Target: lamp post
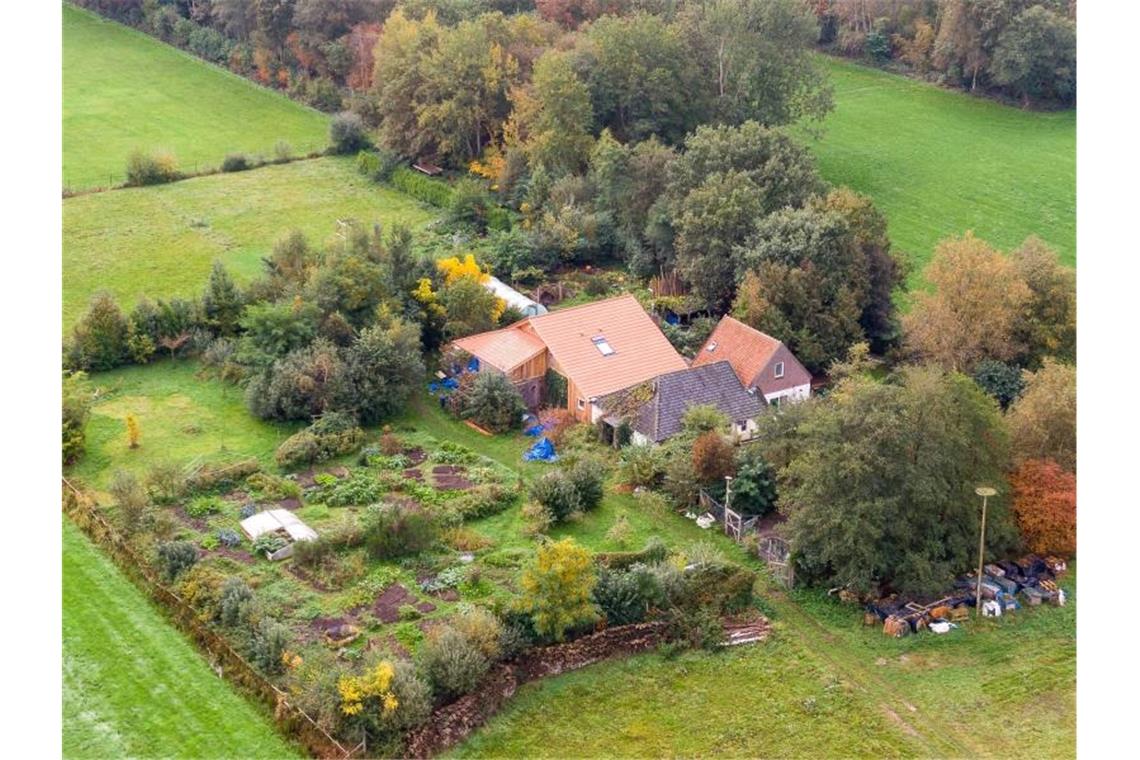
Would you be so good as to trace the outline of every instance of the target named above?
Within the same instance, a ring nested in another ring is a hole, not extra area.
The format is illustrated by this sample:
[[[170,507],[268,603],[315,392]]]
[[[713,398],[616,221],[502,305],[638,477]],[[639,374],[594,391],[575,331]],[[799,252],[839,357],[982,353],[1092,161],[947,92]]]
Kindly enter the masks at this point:
[[[991,487],[985,486],[980,486],[975,489],[975,493],[982,497],[983,501],[979,548],[979,560],[976,587],[976,615],[981,617],[981,586],[983,573],[984,559],[984,544],[987,506],[988,498],[997,494],[996,490]]]

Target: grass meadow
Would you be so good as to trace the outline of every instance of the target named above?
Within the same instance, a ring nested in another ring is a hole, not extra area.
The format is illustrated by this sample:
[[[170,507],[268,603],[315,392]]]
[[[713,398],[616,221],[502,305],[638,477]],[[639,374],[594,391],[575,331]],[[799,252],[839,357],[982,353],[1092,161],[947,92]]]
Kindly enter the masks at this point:
[[[150,757],[179,758],[268,758],[301,757],[301,753],[278,736],[267,712],[241,697],[213,672],[191,643],[164,619],[160,613],[118,569],[74,524],[63,520],[63,756],[71,758]]]
[[[159,297],[195,295],[203,290],[214,258],[221,259],[239,282],[255,276],[274,242],[295,228],[305,233],[313,244],[321,244],[338,233],[337,220],[354,219],[364,224],[404,222],[415,225],[434,217],[434,212],[409,196],[371,182],[357,173],[351,159],[331,157],[269,166],[238,173],[211,175],[155,187],[135,188],[72,197],[63,202],[63,324],[66,332],[75,323],[96,291],[109,290],[127,310],[142,296]]]
[[[938,240],[970,230],[1003,250],[1015,247],[1033,233],[1056,249],[1063,264],[1076,265],[1076,111],[1045,113],[1027,111],[828,57],[823,59],[834,88],[835,110],[825,121],[822,138],[806,138],[826,179],[869,195],[886,215],[894,248],[905,252],[912,263],[911,286],[921,282],[920,273]]]
[[[127,156],[134,150],[171,152],[184,172],[219,166],[227,153],[242,152],[271,156],[279,139],[289,143],[296,153],[321,150],[327,145],[328,117],[139,32],[65,3],[63,7],[63,185],[75,190],[116,184],[124,181]]]

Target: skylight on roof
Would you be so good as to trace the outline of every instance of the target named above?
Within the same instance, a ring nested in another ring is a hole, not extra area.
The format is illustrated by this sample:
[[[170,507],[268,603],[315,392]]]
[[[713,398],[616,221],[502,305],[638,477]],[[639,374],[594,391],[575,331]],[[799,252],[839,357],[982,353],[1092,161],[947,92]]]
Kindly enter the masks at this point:
[[[706,349],[707,352],[714,352],[717,347],[718,343],[714,341],[709,343]]]
[[[615,351],[603,336],[593,337],[592,341],[596,347],[603,356],[607,356],[614,355]]]

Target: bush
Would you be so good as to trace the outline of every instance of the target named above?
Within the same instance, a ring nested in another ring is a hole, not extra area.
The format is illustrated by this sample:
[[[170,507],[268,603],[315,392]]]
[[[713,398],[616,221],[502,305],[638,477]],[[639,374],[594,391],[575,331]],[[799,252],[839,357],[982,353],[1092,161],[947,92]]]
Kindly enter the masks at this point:
[[[134,535],[142,526],[150,500],[145,489],[134,474],[128,471],[117,470],[113,476],[109,491],[117,507],[120,526],[127,536]]]
[[[255,555],[263,556],[272,554],[288,545],[288,542],[281,536],[274,534],[261,534],[253,543],[252,550]]]
[[[260,464],[256,458],[252,458],[233,462],[220,462],[203,464],[194,472],[185,478],[187,492],[197,492],[230,487],[236,485],[252,474],[260,470]]]
[[[450,621],[451,626],[461,633],[488,661],[493,662],[499,658],[501,650],[501,639],[503,631],[503,626],[497,617],[489,611],[480,607],[473,607],[456,616]]]
[[[736,473],[731,485],[731,506],[735,511],[749,515],[767,515],[775,508],[777,497],[777,485],[775,469],[764,458],[758,445],[746,445],[740,447],[736,456]]]
[[[323,461],[354,452],[361,447],[365,439],[365,434],[350,415],[338,412],[329,412],[317,419],[312,425],[288,438],[280,445],[275,453],[275,460],[282,469],[290,469]]]
[[[266,473],[256,473],[246,478],[245,486],[264,500],[277,501],[289,498],[299,499],[302,494],[300,486],[296,481]]]
[[[567,631],[593,622],[598,617],[592,594],[597,578],[589,552],[569,538],[545,544],[538,549],[534,562],[523,574],[521,584],[523,593],[518,602],[519,609],[530,614],[536,633],[561,641]]]
[[[438,695],[445,701],[449,701],[473,690],[489,669],[490,662],[474,643],[455,628],[448,626],[441,629],[432,629],[420,653],[420,663],[422,670]]]
[[[446,182],[428,177],[410,168],[399,166],[392,171],[389,180],[395,188],[416,198],[421,201],[440,208],[446,208],[450,205],[451,191]]]
[[[622,449],[619,456],[618,475],[622,482],[634,487],[652,488],[658,484],[663,476],[665,464],[664,453],[662,449],[653,445],[631,445]]]
[[[252,167],[245,154],[239,153],[225,155],[221,168],[223,172],[237,172],[244,171]]]
[[[218,529],[215,536],[219,544],[227,548],[236,548],[242,544],[242,536],[235,531],[230,529]]]
[[[343,155],[354,154],[371,146],[371,141],[368,136],[366,126],[359,115],[351,112],[343,112],[337,114],[332,120],[330,126],[330,148],[333,153]]]
[[[279,674],[284,671],[284,664],[283,657],[288,645],[288,630],[285,626],[270,618],[262,618],[255,632],[251,650],[251,656],[254,662],[265,672],[272,675]]]
[[[644,621],[652,608],[662,606],[665,602],[664,592],[658,579],[645,565],[639,563],[626,570],[601,569],[598,575],[598,581],[593,591],[594,599],[605,616],[610,625],[622,625]]]
[[[186,492],[186,478],[181,467],[172,462],[158,463],[151,467],[146,476],[145,483],[151,498],[158,504],[169,504],[177,500]]]
[[[369,555],[375,560],[386,560],[420,553],[431,546],[435,541],[438,533],[438,527],[430,515],[420,510],[396,505],[387,505],[375,511],[371,523],[366,530],[365,542]]]
[[[127,185],[132,186],[146,186],[166,183],[174,181],[182,177],[177,168],[176,161],[172,155],[167,153],[154,155],[147,154],[136,149],[129,155],[127,163]]]
[[[500,513],[518,502],[519,493],[498,484],[492,483],[470,489],[451,501],[449,505],[464,521],[479,519]]]
[[[465,178],[458,181],[452,186],[447,218],[447,223],[467,226],[479,234],[483,234],[487,231],[489,213],[493,205],[493,201],[483,182],[470,178]]]
[[[65,372],[63,377],[62,392],[62,454],[63,464],[68,465],[78,460],[85,453],[86,435],[85,428],[93,401],[93,392],[85,374],[81,372]]]
[[[370,179],[377,182],[385,182],[389,181],[394,171],[403,164],[402,158],[394,152],[383,148],[379,148],[373,151],[361,151],[357,158],[357,167],[359,172]]]
[[[449,441],[445,441],[440,443],[437,451],[433,454],[432,459],[441,464],[472,464],[479,461],[479,456],[473,451],[465,446]]]
[[[219,513],[224,509],[225,503],[219,496],[210,495],[193,498],[184,508],[186,514],[193,518],[200,518]]]
[[[707,485],[718,485],[724,482],[725,477],[735,474],[734,448],[720,433],[710,431],[699,435],[692,445],[692,456],[693,470],[698,482]]]
[[[274,160],[278,163],[283,163],[288,161],[292,158],[293,152],[292,146],[286,140],[277,140],[274,145]]]
[[[567,468],[562,468],[548,473],[531,484],[531,497],[546,509],[555,522],[565,521],[572,513],[590,511],[600,503],[604,493],[604,485],[601,471],[598,467],[586,460]]]
[[[380,500],[387,490],[382,482],[376,477],[368,473],[360,471],[354,471],[349,477],[335,481],[326,486],[321,486],[318,498],[321,502],[330,507],[357,506],[373,504]]]
[[[1008,408],[1024,391],[1025,383],[1021,369],[1017,366],[990,359],[982,359],[976,366],[972,377],[982,390],[997,400],[1003,409]]]
[[[74,370],[108,370],[126,363],[129,355],[129,324],[113,297],[105,291],[101,291],[93,296],[87,311],[73,329],[67,357],[68,368]]]
[[[197,548],[191,543],[187,541],[173,541],[160,544],[158,548],[158,556],[167,582],[173,582],[182,573],[190,568],[197,562],[198,556]]]
[[[1037,459],[1023,461],[1009,479],[1013,490],[1013,512],[1025,544],[1029,550],[1039,554],[1057,554],[1068,557],[1074,555],[1076,547],[1076,478],[1053,461]]]
[[[223,583],[219,606],[219,618],[223,625],[233,627],[247,622],[253,599],[252,589],[239,577],[230,577]]]
[[[495,433],[500,433],[515,429],[520,425],[526,406],[520,393],[506,376],[495,372],[480,372],[476,376],[464,398],[462,416]]]

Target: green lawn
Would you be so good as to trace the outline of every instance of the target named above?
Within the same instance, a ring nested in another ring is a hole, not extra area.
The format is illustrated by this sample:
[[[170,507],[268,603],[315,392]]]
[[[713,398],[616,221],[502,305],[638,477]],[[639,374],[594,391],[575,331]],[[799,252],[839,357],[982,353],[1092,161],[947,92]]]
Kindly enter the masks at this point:
[[[63,756],[69,758],[150,757],[193,758],[273,758],[302,756],[275,732],[267,712],[241,697],[213,672],[187,639],[168,623],[131,582],[69,521],[63,520]]]
[[[271,156],[277,140],[288,141],[296,153],[323,149],[327,144],[328,117],[127,27],[67,4],[63,8],[63,186],[78,189],[116,184],[124,180],[126,159],[133,149],[170,151],[184,172],[219,166],[226,153],[241,152]]]
[[[917,265],[910,284],[919,282],[918,271],[930,258],[935,243],[949,235],[958,235],[969,229],[1004,250],[1017,246],[1027,235],[1036,234],[1057,249],[1064,264],[1076,264],[1075,110],[1055,113],[1029,112],[831,58],[822,58],[835,88],[835,110],[826,121],[822,139],[808,141],[827,180],[870,195],[887,216],[891,240]]]
[[[246,410],[242,389],[218,380],[197,378],[197,362],[161,360],[149,366],[135,366],[93,375],[92,380],[99,392],[87,429],[87,448],[85,456],[67,472],[97,489],[106,486],[116,469],[128,469],[140,474],[157,462],[187,464],[197,459],[255,457],[270,465],[276,448],[297,426],[265,423],[255,418]],[[127,446],[125,415],[132,412],[140,422],[141,446],[133,450]]]
[[[95,292],[104,288],[117,297],[125,310],[131,308],[140,296],[163,297],[200,294],[214,259],[220,258],[240,281],[257,274],[261,258],[269,253],[275,241],[293,229],[303,230],[313,243],[323,243],[338,232],[337,220],[354,219],[366,224],[404,222],[415,225],[432,218],[433,212],[410,197],[368,181],[357,173],[350,159],[326,158],[265,167],[241,173],[213,175],[155,187],[126,189],[69,198],[63,202],[63,325],[69,331]]]

